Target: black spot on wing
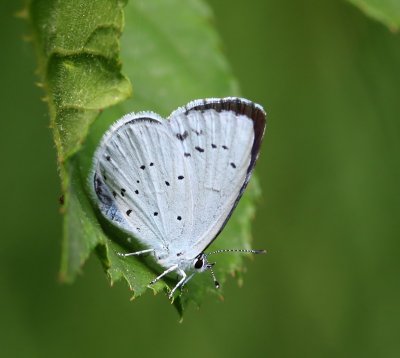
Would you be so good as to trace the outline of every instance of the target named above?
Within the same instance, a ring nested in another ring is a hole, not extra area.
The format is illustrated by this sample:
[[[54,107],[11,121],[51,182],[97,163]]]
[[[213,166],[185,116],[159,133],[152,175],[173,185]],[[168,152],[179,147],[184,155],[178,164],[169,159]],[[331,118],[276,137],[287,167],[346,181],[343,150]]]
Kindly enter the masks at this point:
[[[145,165],[141,165],[143,166],[140,166],[140,169],[144,170],[145,169]]]
[[[184,153],[185,158],[186,157],[190,157],[192,155],[189,153]]]
[[[186,130],[181,134],[182,133],[177,133],[176,136],[180,141],[184,141],[188,136],[188,132]]]
[[[126,215],[129,216],[132,212],[132,210],[130,209],[126,211]]]
[[[236,168],[236,167],[235,163],[231,162],[230,165],[232,168]]]
[[[101,203],[108,207],[113,205],[113,199],[110,195],[106,185],[102,182],[100,175],[99,177],[95,172],[93,180],[94,190],[97,196],[97,197]]]
[[[197,131],[199,130],[192,129],[193,132],[198,136],[203,135],[204,131],[203,133],[203,130]]]
[[[98,176],[97,177],[97,173],[94,178],[95,186],[96,189],[101,187],[102,186],[102,182]]]
[[[213,149],[217,148],[217,145],[213,144],[211,144],[212,148],[215,148]]]
[[[184,176],[180,175],[179,177],[178,175],[178,180],[180,180],[184,179]]]
[[[204,152],[204,149],[198,146],[196,146],[195,149],[201,153]]]

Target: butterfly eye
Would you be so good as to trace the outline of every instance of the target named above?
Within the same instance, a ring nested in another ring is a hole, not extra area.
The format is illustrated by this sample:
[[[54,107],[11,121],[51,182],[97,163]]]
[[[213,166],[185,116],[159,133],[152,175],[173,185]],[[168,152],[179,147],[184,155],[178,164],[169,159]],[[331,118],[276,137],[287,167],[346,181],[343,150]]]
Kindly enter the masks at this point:
[[[194,268],[197,269],[201,269],[203,267],[204,261],[200,258],[196,260],[194,264]]]

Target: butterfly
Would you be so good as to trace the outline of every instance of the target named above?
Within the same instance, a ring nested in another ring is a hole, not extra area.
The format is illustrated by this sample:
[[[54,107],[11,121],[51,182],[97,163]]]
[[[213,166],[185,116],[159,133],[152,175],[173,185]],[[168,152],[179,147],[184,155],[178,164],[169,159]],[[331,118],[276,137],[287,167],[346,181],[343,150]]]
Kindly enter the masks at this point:
[[[249,181],[258,157],[265,129],[266,114],[261,106],[243,98],[229,97],[195,100],[176,110],[166,120],[154,112],[130,113],[118,120],[104,135],[94,154],[92,171],[89,180],[95,206],[104,218],[134,238],[143,246],[143,250],[119,255],[126,257],[152,253],[156,262],[165,270],[149,284],[153,284],[169,273],[177,272],[179,280],[169,294],[170,300],[178,288],[182,288],[196,273],[210,270],[216,287],[220,287],[207,256],[222,252],[233,252],[264,253],[264,250],[226,249],[208,253],[204,252],[222,231],[239,201]]]

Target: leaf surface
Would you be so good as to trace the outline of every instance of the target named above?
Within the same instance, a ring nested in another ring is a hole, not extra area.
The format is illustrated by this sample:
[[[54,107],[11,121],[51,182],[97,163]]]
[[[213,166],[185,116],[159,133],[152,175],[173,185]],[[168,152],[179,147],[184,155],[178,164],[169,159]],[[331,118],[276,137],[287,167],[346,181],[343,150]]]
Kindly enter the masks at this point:
[[[222,54],[218,37],[211,25],[212,16],[208,7],[201,0],[191,0],[184,3],[177,0],[130,1],[125,8],[125,26],[121,41],[121,61],[118,52],[123,20],[122,9],[123,2],[100,0],[91,2],[77,1],[71,2],[39,0],[31,3],[31,17],[35,34],[41,73],[48,96],[51,117],[60,165],[65,201],[64,233],[61,274],[65,280],[72,281],[94,247],[112,283],[124,277],[136,297],[146,291],[148,283],[157,275],[157,270],[151,269],[145,258],[121,258],[116,252],[134,250],[135,242],[127,242],[126,235],[109,228],[102,218],[98,218],[92,206],[88,184],[93,153],[101,137],[111,124],[126,113],[143,110],[151,110],[166,116],[177,107],[197,98],[233,96],[239,94],[238,87]],[[258,191],[257,183],[253,180],[222,235],[212,244],[212,249],[225,248],[248,248],[250,240],[250,221],[254,213],[254,199]],[[211,278],[206,273],[192,280],[181,297],[174,302],[180,313],[190,300],[199,304],[207,291],[215,292]],[[244,258],[239,255],[221,255],[215,268],[220,282],[224,282],[228,273],[241,272]],[[168,279],[156,284],[152,289],[156,292],[174,285],[175,281]],[[125,101],[130,94],[130,83],[127,78],[134,84],[134,96]],[[122,63],[125,76],[120,73]]]
[[[348,0],[359,8],[365,13],[372,18],[381,22],[393,31],[398,31],[400,24],[400,2],[397,0]]]

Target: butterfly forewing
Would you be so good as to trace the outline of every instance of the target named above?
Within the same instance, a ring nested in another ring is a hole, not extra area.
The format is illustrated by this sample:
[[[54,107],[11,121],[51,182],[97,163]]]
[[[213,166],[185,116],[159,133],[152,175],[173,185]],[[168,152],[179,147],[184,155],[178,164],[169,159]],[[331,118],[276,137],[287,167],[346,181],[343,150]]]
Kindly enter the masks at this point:
[[[191,235],[185,239],[188,248],[198,253],[202,251],[216,235],[232,209],[245,179],[251,156],[251,145],[253,141],[253,126],[251,120],[243,116],[239,116],[227,111],[219,113],[212,109],[201,112],[197,111],[190,112],[186,115],[181,114],[171,119],[171,130],[178,130],[189,133],[183,141],[179,140],[187,164],[189,168],[191,188],[193,200],[193,209],[194,217]]]
[[[186,239],[191,250],[193,256],[203,251],[221,231],[236,205],[248,181],[257,157],[265,126],[265,113],[261,108],[248,101],[228,98],[222,100],[194,101],[173,113],[170,118],[170,124],[173,131],[181,134],[185,132],[185,136],[180,135],[176,136],[186,156],[187,162],[192,168],[188,171],[193,174],[190,179],[194,204],[193,210],[194,216],[193,234]]]

